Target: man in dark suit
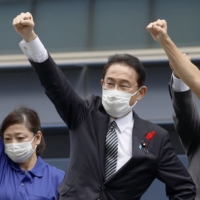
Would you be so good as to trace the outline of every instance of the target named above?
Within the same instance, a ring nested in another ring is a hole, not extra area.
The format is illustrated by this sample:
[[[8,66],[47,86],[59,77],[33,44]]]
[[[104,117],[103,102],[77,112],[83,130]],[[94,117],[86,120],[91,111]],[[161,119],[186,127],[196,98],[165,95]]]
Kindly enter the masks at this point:
[[[200,99],[200,91],[199,87],[200,73],[199,69],[193,64],[190,62],[190,58],[186,55],[181,53],[180,51],[172,41],[167,33],[167,24],[165,20],[158,20],[147,25],[147,30],[151,33],[152,37],[162,46],[166,53],[168,57],[170,62],[170,66],[173,71],[171,82],[169,85],[170,97],[171,95],[174,111],[174,122],[175,128],[180,137],[182,144],[188,158],[189,164],[188,169],[191,176],[196,186],[197,195],[196,196],[196,200],[200,200],[200,181],[199,177],[200,165],[199,159],[200,151],[200,121],[197,109],[192,97],[191,89]]]
[[[73,89],[60,69],[54,62],[46,50],[33,30],[34,26],[33,18],[30,13],[22,13],[14,19],[13,24],[16,30],[24,39],[20,44],[21,49],[29,59],[37,74],[41,83],[45,89],[47,95],[53,103],[64,122],[69,126],[71,142],[70,151],[70,160],[67,172],[62,184],[58,189],[59,193],[59,199],[84,200],[94,200],[98,199],[103,200],[139,200],[156,177],[166,184],[166,191],[169,199],[178,200],[191,200],[195,198],[195,187],[189,174],[175,154],[174,150],[171,146],[167,131],[156,125],[148,121],[139,118],[132,108],[146,93],[146,87],[144,86],[145,76],[144,68],[140,62],[136,57],[126,54],[122,54],[111,56],[105,66],[101,82],[102,88],[102,98],[94,95],[82,100]]]
[[[173,72],[171,82],[169,85],[170,97],[171,95],[174,111],[174,117],[173,115],[175,128],[180,137],[181,141],[182,144],[188,158],[189,165],[188,166],[188,170],[196,186],[196,190],[197,194],[195,199],[200,200],[200,185],[199,174],[200,166],[199,162],[200,148],[200,120],[198,112],[195,104],[192,97],[192,93],[188,86],[180,79],[177,73],[173,70]]]

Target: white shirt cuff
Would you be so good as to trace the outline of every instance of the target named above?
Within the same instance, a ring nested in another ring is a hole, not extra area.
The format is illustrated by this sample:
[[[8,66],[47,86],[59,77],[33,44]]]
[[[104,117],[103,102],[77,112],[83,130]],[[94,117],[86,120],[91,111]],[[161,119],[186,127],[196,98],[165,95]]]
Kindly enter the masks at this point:
[[[189,90],[189,87],[180,79],[175,77],[173,73],[172,76],[173,81],[171,82],[173,82],[172,85],[172,89],[176,92],[183,92]]]
[[[36,37],[33,41],[29,42],[25,42],[23,39],[19,44],[19,45],[21,49],[28,59],[34,62],[40,63],[43,62],[48,59],[48,55],[47,51],[42,43],[38,37]]]

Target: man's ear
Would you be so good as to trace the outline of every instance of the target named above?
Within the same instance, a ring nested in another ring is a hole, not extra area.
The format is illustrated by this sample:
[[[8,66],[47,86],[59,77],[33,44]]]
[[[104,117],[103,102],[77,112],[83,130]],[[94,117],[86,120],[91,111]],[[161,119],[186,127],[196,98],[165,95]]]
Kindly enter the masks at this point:
[[[147,87],[146,86],[142,86],[138,92],[137,99],[138,101],[142,99],[147,91]]]
[[[101,86],[103,86],[104,80],[102,78],[100,81]]]

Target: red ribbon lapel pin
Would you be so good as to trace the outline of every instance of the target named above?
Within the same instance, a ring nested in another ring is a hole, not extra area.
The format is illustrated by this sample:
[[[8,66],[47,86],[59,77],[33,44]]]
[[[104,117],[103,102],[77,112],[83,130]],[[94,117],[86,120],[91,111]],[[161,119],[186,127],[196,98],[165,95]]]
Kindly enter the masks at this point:
[[[149,141],[151,141],[156,134],[156,132],[154,131],[150,131],[152,132],[148,132],[145,136],[145,138]],[[147,155],[148,153],[148,151],[146,142],[143,140],[142,140],[140,145],[139,146],[140,151],[142,148]]]

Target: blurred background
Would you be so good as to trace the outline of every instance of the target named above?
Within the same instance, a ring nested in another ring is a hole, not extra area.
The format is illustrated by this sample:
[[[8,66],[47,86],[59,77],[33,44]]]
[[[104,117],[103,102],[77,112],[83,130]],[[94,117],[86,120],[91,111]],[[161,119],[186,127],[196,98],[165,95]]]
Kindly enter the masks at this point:
[[[188,54],[196,65],[200,67],[200,28],[199,24],[200,16],[200,0],[194,0],[191,1],[183,0],[77,0],[0,0],[0,111],[0,123],[15,106],[21,105],[25,105],[34,109],[38,112],[41,120],[44,135],[47,145],[43,158],[51,164],[65,170],[69,159],[69,135],[67,126],[63,123],[49,99],[46,96],[34,72],[29,63],[19,48],[20,37],[15,31],[12,25],[12,19],[22,12],[28,12],[32,13],[35,23],[35,31],[47,49],[66,75],[74,88],[80,95],[83,98],[91,94],[95,94],[101,96],[101,91],[100,82],[102,69],[109,56],[116,53],[129,53],[139,58],[145,66],[147,76],[146,83],[148,90],[146,95],[134,108],[138,115],[143,118],[151,121],[161,126],[169,131],[173,147],[183,163],[187,168],[187,160],[174,129],[172,117],[173,111],[168,89],[168,83],[170,82],[171,74],[167,58],[164,52],[146,30],[146,26],[150,23],[158,19],[165,19],[168,24],[168,32],[170,36],[180,49],[183,52]],[[165,194],[164,185],[156,180],[143,197],[142,200],[151,199],[165,199]],[[199,112],[200,110],[200,104],[196,97],[194,96]]]

